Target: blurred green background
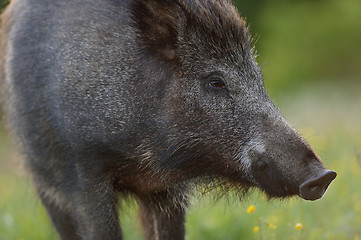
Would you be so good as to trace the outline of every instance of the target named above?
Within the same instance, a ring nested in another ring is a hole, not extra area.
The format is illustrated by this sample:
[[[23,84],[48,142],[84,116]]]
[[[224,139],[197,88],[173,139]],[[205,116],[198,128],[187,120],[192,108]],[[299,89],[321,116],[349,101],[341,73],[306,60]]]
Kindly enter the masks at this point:
[[[338,176],[323,198],[315,202],[309,202],[296,198],[284,201],[267,201],[263,194],[256,191],[241,202],[231,196],[216,203],[208,197],[194,197],[187,218],[187,239],[312,239],[351,239],[356,240],[361,239],[361,46],[361,0],[306,0],[302,1],[274,0],[242,1],[234,1],[242,16],[246,17],[255,40],[259,56],[258,61],[263,71],[266,86],[272,98],[287,118],[301,133],[307,139],[328,168],[338,171]],[[24,172],[19,161],[19,156],[10,141],[7,133],[1,127],[0,132],[0,240],[17,239],[57,239],[44,210],[36,198],[28,176]],[[126,213],[121,214],[125,239],[142,239],[136,215],[136,206],[130,202]],[[249,205],[255,205],[254,213],[246,213]],[[0,0],[0,8],[4,7],[7,1]],[[302,229],[296,229],[297,222],[302,224]],[[254,232],[254,227],[258,227],[258,231]]]

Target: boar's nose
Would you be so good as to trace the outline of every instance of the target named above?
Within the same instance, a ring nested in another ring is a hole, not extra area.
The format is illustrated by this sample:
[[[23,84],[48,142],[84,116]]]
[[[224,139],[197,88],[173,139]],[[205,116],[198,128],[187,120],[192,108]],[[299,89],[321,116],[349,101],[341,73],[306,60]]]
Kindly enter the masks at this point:
[[[301,184],[300,189],[300,197],[301,197],[306,200],[315,200],[321,198],[325,192],[330,183],[335,179],[337,175],[336,172],[329,170],[325,170],[323,173],[316,177],[308,180]]]

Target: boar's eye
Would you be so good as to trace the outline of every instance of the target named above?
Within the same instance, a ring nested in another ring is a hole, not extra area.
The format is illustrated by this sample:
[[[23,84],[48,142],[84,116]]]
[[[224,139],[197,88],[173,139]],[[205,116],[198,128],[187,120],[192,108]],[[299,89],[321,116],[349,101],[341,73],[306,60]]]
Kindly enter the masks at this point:
[[[222,89],[226,89],[226,86],[222,78],[220,77],[212,77],[209,81],[208,85],[212,88]]]

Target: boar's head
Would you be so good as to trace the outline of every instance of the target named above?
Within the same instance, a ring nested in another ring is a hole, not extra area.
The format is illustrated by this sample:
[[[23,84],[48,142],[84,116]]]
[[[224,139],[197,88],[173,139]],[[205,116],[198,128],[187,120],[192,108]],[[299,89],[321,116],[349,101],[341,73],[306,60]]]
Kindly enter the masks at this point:
[[[154,136],[149,138],[160,144],[152,150],[158,158],[151,163],[156,167],[182,176],[187,179],[205,176],[220,179],[240,188],[258,187],[272,197],[283,197],[298,195],[307,200],[315,200],[322,196],[330,183],[336,177],[336,173],[326,169],[307,143],[286,121],[270,99],[265,89],[261,72],[255,60],[255,53],[246,24],[229,1],[204,0],[192,1],[163,1],[149,0],[138,2],[134,9],[135,23],[139,31],[139,43],[143,48],[142,66],[146,69],[147,84],[144,88],[145,94],[156,95],[149,103],[156,129]]]

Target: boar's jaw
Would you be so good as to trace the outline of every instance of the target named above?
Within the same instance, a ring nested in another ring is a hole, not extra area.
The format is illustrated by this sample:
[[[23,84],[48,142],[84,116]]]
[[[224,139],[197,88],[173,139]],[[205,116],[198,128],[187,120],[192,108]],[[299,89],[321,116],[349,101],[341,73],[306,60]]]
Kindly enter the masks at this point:
[[[253,178],[256,186],[267,194],[267,196],[271,198],[278,197],[287,197],[299,194],[299,186],[295,180],[288,177],[284,175],[282,171],[276,165],[273,160],[268,159],[266,155],[258,160],[253,162],[251,168]]]

